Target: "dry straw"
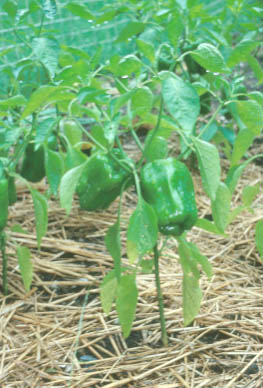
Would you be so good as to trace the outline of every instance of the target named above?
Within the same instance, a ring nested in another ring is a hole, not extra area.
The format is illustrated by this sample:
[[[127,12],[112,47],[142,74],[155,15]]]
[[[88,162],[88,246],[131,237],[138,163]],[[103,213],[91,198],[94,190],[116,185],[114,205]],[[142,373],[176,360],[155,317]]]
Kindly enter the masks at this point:
[[[9,295],[0,299],[0,384],[2,388],[95,387],[113,388],[120,387],[182,388],[221,387],[249,388],[261,387],[263,383],[263,301],[262,297],[263,271],[254,243],[254,223],[262,217],[262,196],[256,199],[254,213],[242,213],[227,230],[228,237],[216,236],[194,228],[188,236],[211,261],[214,269],[214,277],[210,282],[202,275],[201,285],[204,295],[201,311],[192,325],[184,328],[182,318],[182,299],[181,290],[182,272],[177,260],[176,242],[170,241],[161,260],[161,277],[170,345],[167,349],[161,348],[158,308],[153,274],[142,274],[138,275],[139,300],[136,317],[131,336],[127,341],[123,341],[115,310],[107,318],[103,313],[99,298],[99,283],[112,266],[112,261],[104,247],[104,236],[107,229],[115,220],[116,203],[105,213],[90,213],[79,210],[76,202],[71,215],[67,218],[56,201],[50,202],[48,235],[43,239],[41,250],[37,250],[32,202],[27,192],[22,189],[18,192],[20,201],[11,208],[9,225],[18,223],[29,231],[28,235],[9,232],[9,240],[7,248],[9,259],[8,267]],[[30,247],[34,268],[33,288],[27,295],[24,291],[15,254],[16,243]],[[260,167],[251,165],[246,171],[235,194],[235,204],[239,204],[242,186],[255,183],[261,179]],[[124,199],[123,231],[135,204],[132,193],[127,193]],[[201,217],[210,213],[210,206],[206,197],[197,189],[198,204]],[[201,186],[198,176],[194,181],[197,188]],[[121,237],[125,243],[125,231]]]

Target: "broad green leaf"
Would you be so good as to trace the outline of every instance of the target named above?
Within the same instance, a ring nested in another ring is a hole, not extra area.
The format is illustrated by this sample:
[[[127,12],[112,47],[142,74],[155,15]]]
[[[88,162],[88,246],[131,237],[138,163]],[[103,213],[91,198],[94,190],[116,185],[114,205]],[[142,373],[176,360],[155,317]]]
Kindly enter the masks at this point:
[[[116,43],[126,41],[133,36],[138,34],[142,32],[145,28],[146,24],[142,23],[143,22],[132,21],[130,22],[128,22],[126,26],[123,28],[119,34],[118,38],[116,39]]]
[[[90,12],[87,6],[76,3],[70,2],[70,3],[66,5],[66,8],[73,14],[80,17],[81,18],[89,20],[93,20],[94,19],[94,15]]]
[[[253,202],[260,191],[260,183],[257,184],[252,186],[246,186],[243,188],[242,195],[242,200],[243,204],[247,207],[251,206],[252,202]]]
[[[209,280],[212,277],[213,273],[212,267],[207,257],[201,254],[197,246],[194,244],[190,242],[188,242],[188,244],[191,250],[191,254],[194,260],[201,265],[202,268]]]
[[[33,93],[32,94],[24,111],[22,115],[21,114],[21,119],[23,119],[38,109],[44,104],[46,103],[49,98],[56,89],[56,88],[57,87],[53,86],[44,85],[39,88]]]
[[[224,231],[227,226],[229,222],[229,218],[231,201],[231,195],[230,191],[228,187],[225,183],[221,182],[220,181],[216,194],[216,198],[212,202],[212,213],[214,221],[216,225],[221,232],[225,232]]]
[[[144,117],[147,113],[151,111],[153,103],[153,95],[151,91],[148,87],[140,87],[142,88],[137,88],[134,92],[131,99],[131,108],[134,114],[134,115],[138,115],[142,117]]]
[[[141,53],[153,64],[155,60],[155,50],[153,45],[152,44],[141,39],[137,39],[136,42],[138,48],[140,53]]]
[[[263,81],[263,70],[262,66],[254,56],[250,55],[248,55],[247,60],[248,63],[255,75],[258,81],[258,83],[262,83]]]
[[[61,207],[65,209],[67,214],[69,214],[71,210],[73,198],[74,193],[79,180],[88,160],[84,163],[66,172],[62,178],[60,184],[59,193],[60,197],[60,201]]]
[[[30,190],[32,195],[34,208],[35,216],[36,232],[37,236],[38,248],[40,248],[41,241],[42,239],[45,235],[47,231],[48,219],[48,203],[46,197],[43,195],[38,191],[32,188]]]
[[[117,294],[117,286],[118,284],[116,275],[115,270],[111,270],[104,278],[100,286],[100,295],[102,306],[104,313],[108,315],[110,313],[112,306]]]
[[[208,43],[203,43],[199,45],[197,49],[191,52],[191,55],[196,62],[207,70],[213,72],[215,72],[224,73],[229,71],[226,66],[226,64],[224,58],[219,50],[214,46]]]
[[[259,135],[263,127],[263,109],[259,104],[257,101],[252,100],[248,100],[246,101],[239,101],[235,104],[237,104],[237,111],[239,116],[242,121],[250,131],[256,135]]]
[[[263,259],[263,219],[262,219],[257,222],[255,232],[255,239],[256,247],[260,255],[261,262]]]
[[[96,125],[92,127],[91,132],[91,134],[96,141],[102,146],[108,149],[109,151],[114,145],[116,136],[118,128],[118,122],[114,121],[103,122],[103,126]]]
[[[130,91],[125,93],[120,96],[116,97],[111,100],[109,105],[110,111],[112,117],[116,115],[119,111],[121,107],[125,105],[131,98],[134,92],[132,91]]]
[[[43,9],[45,13],[45,16],[49,19],[54,19],[57,13],[57,8],[56,1],[54,0],[42,0],[41,2],[43,5]]]
[[[114,225],[110,226],[106,234],[105,239],[105,243],[108,251],[114,259],[114,263],[115,273],[118,280],[120,279],[121,271],[121,250],[120,229],[120,225],[119,218]]]
[[[231,67],[232,67],[236,65],[240,62],[245,61],[246,63],[247,58],[249,55],[260,43],[259,41],[251,40],[248,39],[241,41],[232,51],[227,61],[227,65]]]
[[[141,61],[134,55],[128,55],[124,57],[120,60],[120,61],[117,68],[117,75],[123,77],[131,75],[132,73],[137,74],[140,72],[142,65]]]
[[[18,106],[22,106],[26,105],[27,101],[23,95],[18,95],[2,100],[0,100],[0,109],[9,108],[13,108]]]
[[[167,27],[166,26],[167,30],[168,37],[170,41],[173,45],[175,49],[178,47],[178,43],[184,29],[184,23],[179,12],[174,11],[172,19],[168,22]]]
[[[80,150],[73,147],[72,147],[70,143],[67,144],[67,149],[65,159],[64,158],[65,166],[65,170],[67,171],[72,169],[82,164],[87,161],[88,157]]]
[[[152,140],[151,137],[147,137],[145,144],[144,154],[148,162],[151,162],[158,159],[163,159],[167,157],[168,153],[168,147],[167,140],[163,137],[159,136],[155,136]]]
[[[3,2],[2,6],[1,4],[3,10],[7,13],[10,18],[14,19],[16,16],[17,12],[17,8],[18,6],[15,1],[11,0],[6,0],[8,1]]]
[[[198,116],[200,111],[200,102],[199,97],[194,87],[189,83],[184,81],[178,77],[168,77],[162,81],[162,95],[166,106],[168,110],[178,123],[184,130],[187,134],[191,134],[193,130]]]
[[[25,246],[17,246],[17,252],[19,267],[23,282],[26,291],[29,291],[31,286],[33,275],[33,266],[31,261],[31,257],[29,248]]]
[[[184,325],[186,326],[192,322],[198,313],[199,312],[202,299],[202,292],[199,286],[199,284],[198,279],[197,279],[190,274],[184,273],[183,278],[183,309]]]
[[[130,262],[133,263],[137,259],[143,256],[147,252],[151,250],[155,245],[157,241],[158,233],[157,218],[155,213],[151,206],[148,204],[141,198],[138,203],[137,207],[130,218],[127,233],[127,252]]]
[[[217,227],[215,224],[208,220],[203,218],[204,219],[200,219],[200,217],[195,224],[195,228],[196,227],[200,228],[211,233],[218,234],[222,234],[222,233]]]
[[[48,117],[48,118],[38,123],[36,127],[36,131],[35,144],[43,144],[43,143],[48,141],[48,139],[51,134],[53,127],[54,126],[56,122],[54,118],[52,117]]]
[[[192,275],[197,279],[201,278],[200,277],[200,270],[198,269],[197,262],[193,259],[191,248],[188,242],[183,238],[181,238],[179,243],[178,250],[179,255],[180,259],[180,263],[182,267],[184,274],[188,274],[192,273]]]
[[[42,63],[43,63],[48,70],[51,77],[52,78],[54,78],[55,74],[58,64],[58,60],[59,50],[60,50],[58,42],[54,39],[47,38],[43,37],[38,37],[33,39],[32,43],[33,56]]]
[[[116,308],[123,333],[125,339],[129,336],[134,318],[137,304],[138,293],[134,277],[133,275],[123,275],[120,280],[117,287],[117,291]]]
[[[64,162],[62,157],[58,152],[48,149],[46,150],[45,159],[45,168],[48,181],[49,184],[51,189],[51,192],[56,196],[58,192],[58,188],[62,177],[64,173]]]
[[[74,145],[82,141],[82,131],[78,124],[73,120],[67,119],[62,119],[60,122],[59,126],[61,131],[62,131],[67,138],[70,144],[74,147]]]
[[[231,158],[231,166],[235,166],[240,160],[243,157],[247,150],[253,142],[255,135],[251,130],[247,129],[244,129],[239,131],[235,140],[235,141]]]
[[[251,99],[256,101],[259,105],[263,106],[263,93],[262,93],[258,91],[253,91],[247,94],[247,96]]]
[[[213,144],[204,141],[197,138],[193,138],[193,142],[195,147],[203,185],[204,189],[207,194],[211,199],[211,200],[215,200],[217,191],[220,181],[220,176],[221,172],[220,161],[218,150]]]

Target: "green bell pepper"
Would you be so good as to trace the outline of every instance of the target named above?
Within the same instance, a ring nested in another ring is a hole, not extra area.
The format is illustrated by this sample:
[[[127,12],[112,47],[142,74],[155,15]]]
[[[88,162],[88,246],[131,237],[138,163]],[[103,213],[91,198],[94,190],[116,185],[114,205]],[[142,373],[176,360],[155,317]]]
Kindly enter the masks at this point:
[[[76,192],[79,198],[80,207],[85,210],[92,211],[99,209],[105,209],[120,195],[122,186],[127,179],[127,187],[131,183],[132,179],[130,179],[130,183],[128,183],[130,175],[131,178],[133,173],[128,171],[124,168],[115,160],[109,154],[98,152],[91,156],[77,186]],[[121,160],[123,157],[119,149],[113,149],[111,152],[117,159]],[[126,161],[132,162],[131,159],[126,158]]]
[[[145,201],[151,205],[155,211],[157,216],[159,231],[165,235],[180,236],[186,230],[190,230],[197,220],[197,210],[193,183],[191,175],[186,165],[173,158],[167,158],[153,161],[144,165],[141,171],[141,183],[142,195]]]

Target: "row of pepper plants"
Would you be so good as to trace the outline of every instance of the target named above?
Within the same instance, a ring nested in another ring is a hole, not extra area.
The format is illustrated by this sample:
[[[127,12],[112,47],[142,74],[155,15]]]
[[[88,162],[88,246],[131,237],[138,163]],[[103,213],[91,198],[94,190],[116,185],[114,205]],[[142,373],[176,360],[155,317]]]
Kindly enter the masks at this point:
[[[128,14],[130,19],[113,44],[129,44],[131,52],[123,57],[116,52],[109,58],[103,58],[103,50],[101,46],[91,55],[79,48],[63,45],[56,41],[54,32],[45,30],[43,21],[56,18],[57,6],[55,1],[29,1],[27,9],[20,9],[17,1],[9,0],[3,3],[3,11],[7,13],[14,36],[24,44],[29,54],[11,67],[6,59],[11,49],[6,49],[1,55],[3,77],[0,92],[0,218],[3,293],[8,294],[6,240],[9,236],[7,225],[9,207],[16,202],[16,182],[23,181],[31,193],[34,207],[37,240],[39,249],[48,227],[48,198],[54,197],[60,200],[61,207],[70,214],[75,193],[81,209],[91,212],[108,208],[115,200],[119,200],[115,224],[110,227],[105,237],[105,244],[113,259],[114,267],[105,277],[101,285],[101,300],[104,313],[109,314],[114,303],[125,338],[129,336],[134,318],[138,295],[135,276],[142,271],[155,274],[163,345],[168,344],[159,271],[159,259],[169,239],[177,250],[182,270],[183,316],[185,325],[191,323],[199,311],[202,297],[199,281],[202,270],[210,279],[212,275],[211,263],[187,237],[187,232],[193,227],[227,237],[226,228],[245,208],[253,212],[253,202],[262,189],[262,182],[243,188],[242,205],[232,209],[231,201],[240,177],[248,164],[263,154],[247,158],[247,151],[256,137],[260,136],[263,125],[263,94],[257,90],[247,90],[244,69],[253,73],[259,87],[263,83],[262,55],[262,43],[259,38],[262,25],[263,9],[257,1],[227,1],[218,15],[211,15],[201,1],[144,1],[112,2],[95,14],[84,4],[70,1],[64,6],[70,14],[98,23],[111,22],[120,15]],[[193,180],[188,166],[191,159],[197,160],[204,192],[211,202],[211,219],[198,217]],[[133,189],[137,194],[137,205],[126,226],[125,248],[121,242],[123,192]],[[29,249],[25,246],[17,246],[17,257],[25,288],[29,291],[33,278],[33,270]],[[255,227],[255,243],[261,258],[263,254],[263,220],[259,219]],[[138,158],[134,159],[127,153],[126,142],[132,139],[138,147]],[[173,151],[170,139],[175,131],[178,136],[177,157],[170,157],[169,152]],[[44,195],[31,184],[45,178],[49,185]],[[37,26],[30,24],[29,17],[37,13],[41,15],[41,24]],[[142,126],[150,128],[144,139],[137,133]],[[228,161],[228,170],[222,174],[221,156]],[[22,24],[31,31],[25,35],[17,31]],[[26,232],[17,224],[13,230]]]

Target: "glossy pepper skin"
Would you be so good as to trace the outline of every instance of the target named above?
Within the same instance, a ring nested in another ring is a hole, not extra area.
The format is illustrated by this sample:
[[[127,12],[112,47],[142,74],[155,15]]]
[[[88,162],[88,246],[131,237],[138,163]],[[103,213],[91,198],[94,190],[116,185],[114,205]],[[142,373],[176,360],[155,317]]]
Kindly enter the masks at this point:
[[[23,177],[29,181],[35,183],[40,181],[44,178],[45,174],[45,158],[43,145],[36,150],[34,149],[35,147],[34,143],[29,143],[26,148],[25,151],[25,155],[23,160],[21,169],[20,173],[22,177]]]
[[[1,177],[0,182],[0,233],[3,231],[7,223],[8,217],[9,194],[8,191],[8,179],[4,178],[6,177]]]
[[[141,171],[141,189],[144,200],[152,206],[157,215],[159,231],[165,235],[180,236],[186,230],[190,230],[197,220],[197,210],[193,183],[191,175],[186,165],[173,158],[167,158],[153,161],[144,165]]]
[[[90,211],[101,209],[106,209],[120,194],[122,186],[125,181],[131,174],[123,168],[108,154],[99,152],[90,157],[90,158],[78,184],[76,191],[79,197],[80,208]],[[118,149],[110,151],[119,159],[124,159]],[[127,160],[131,160],[127,158]]]

